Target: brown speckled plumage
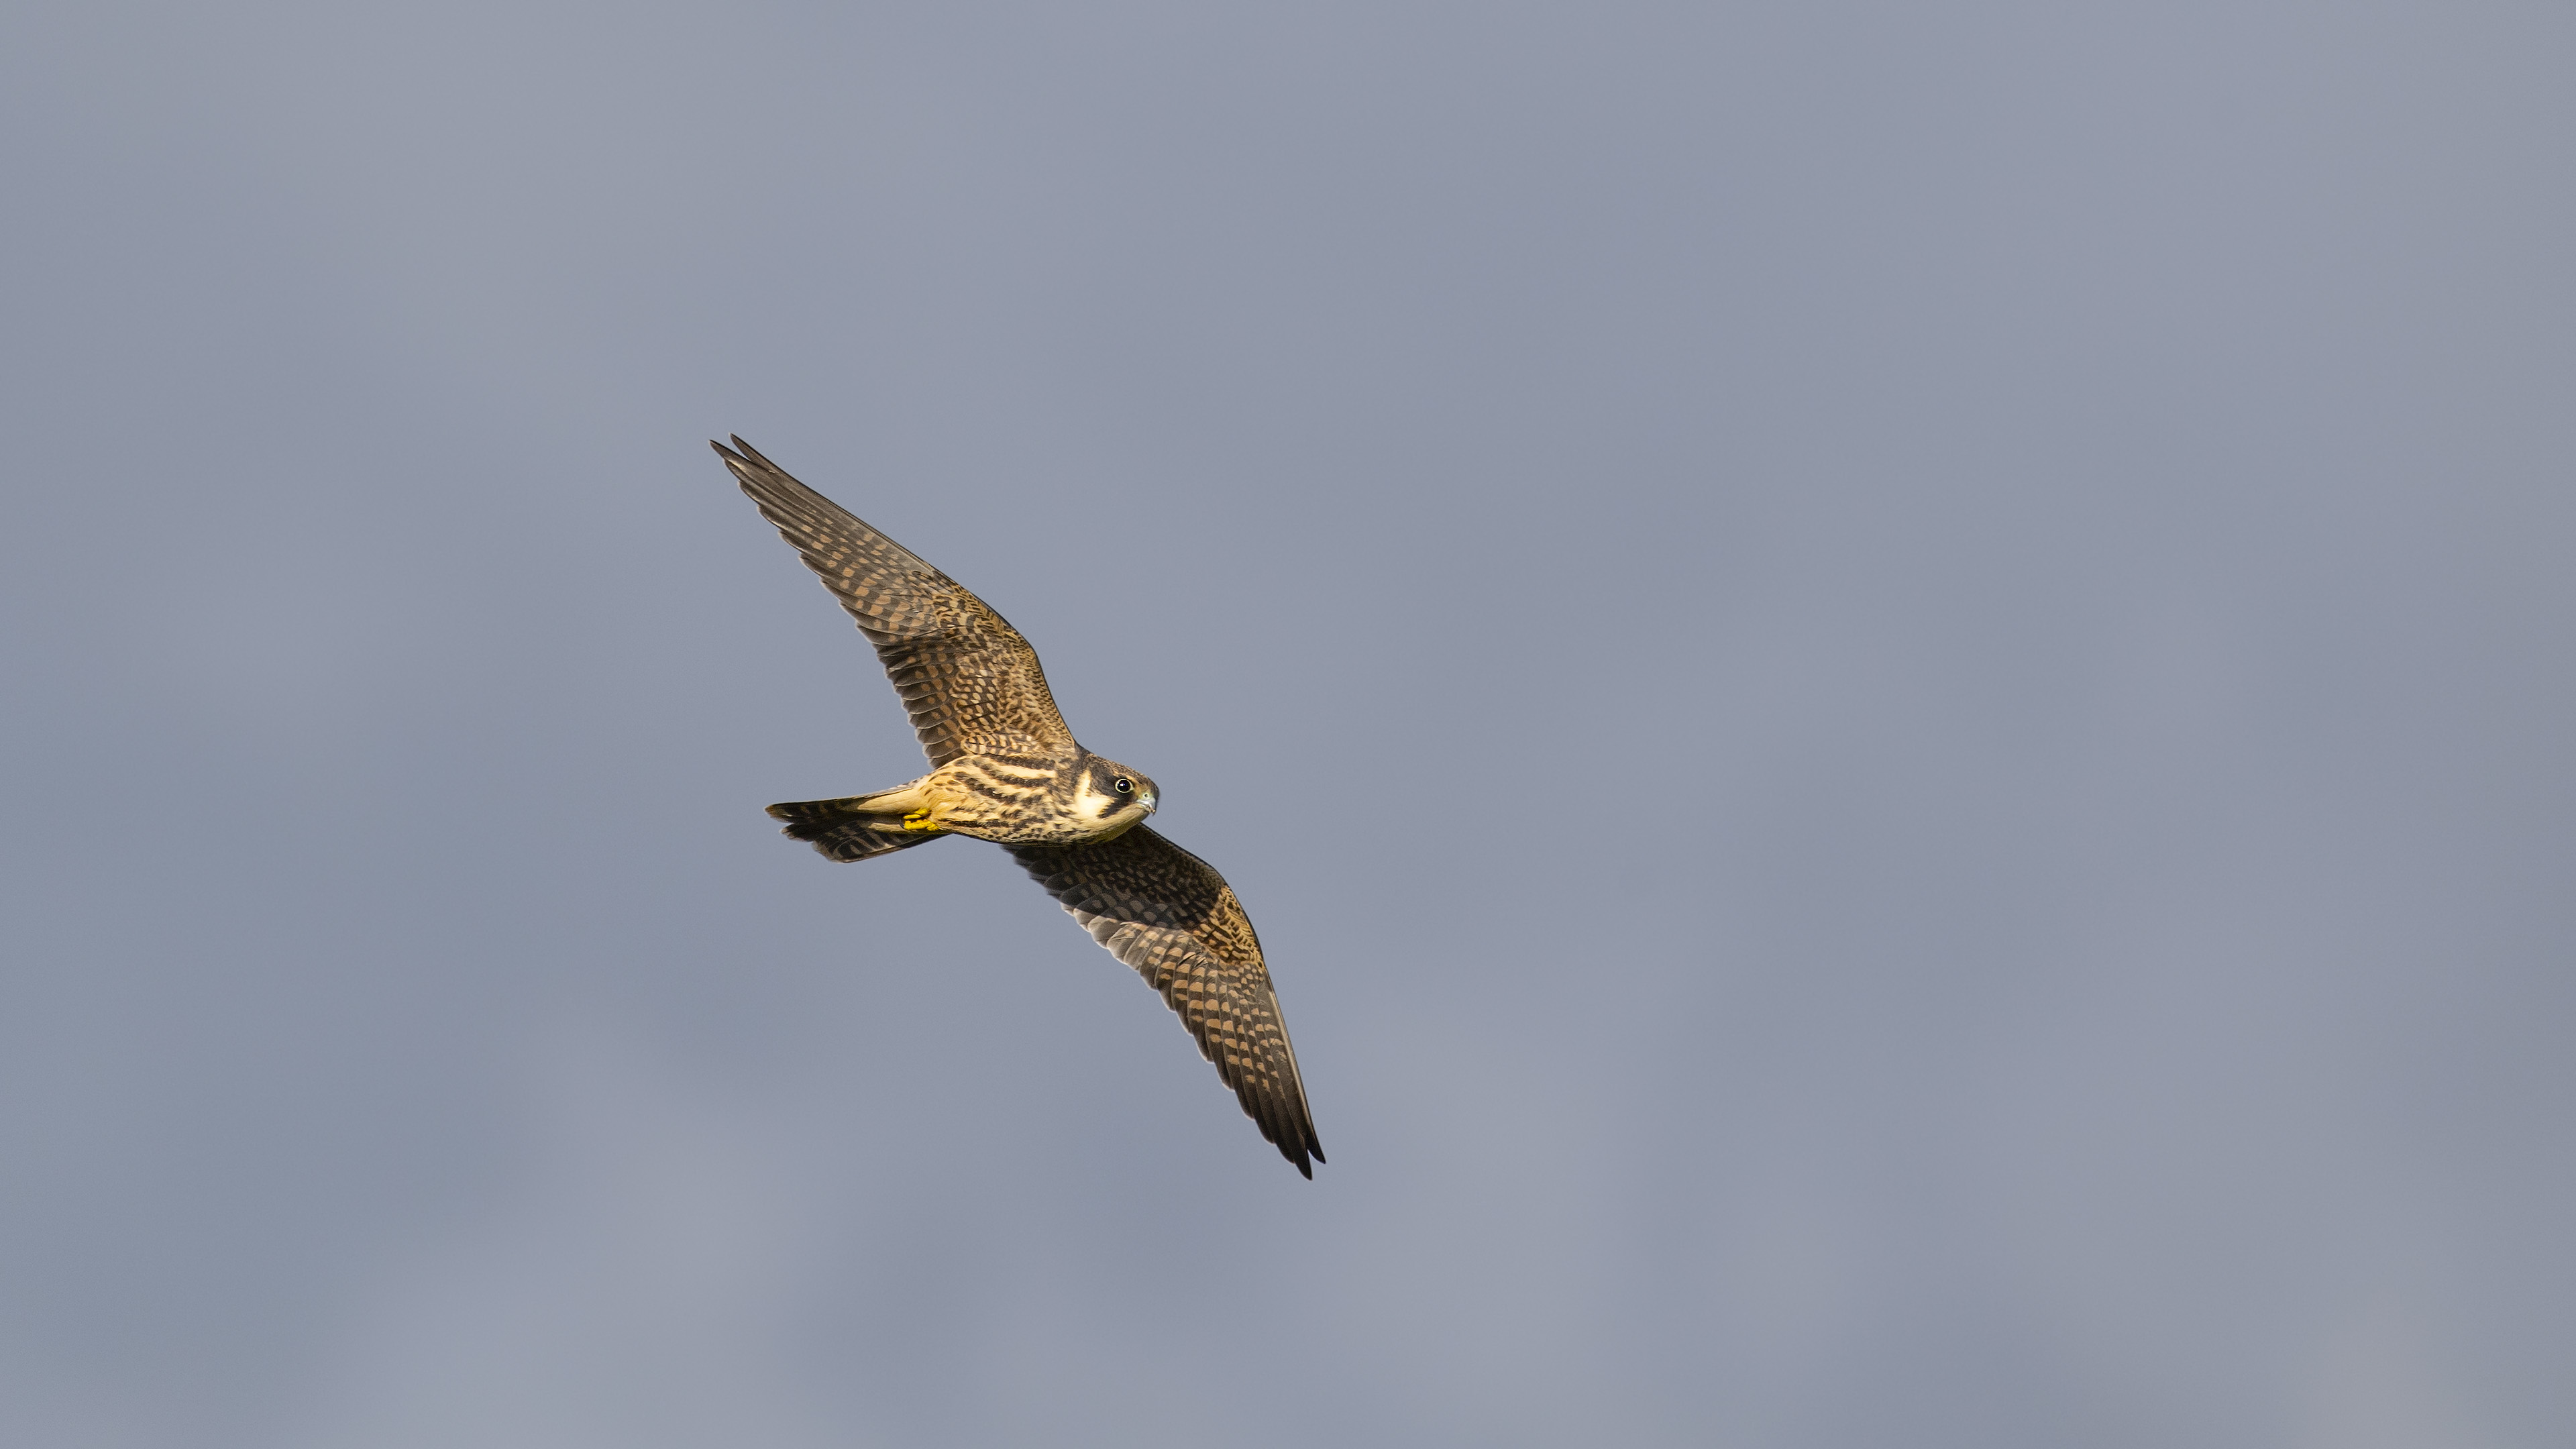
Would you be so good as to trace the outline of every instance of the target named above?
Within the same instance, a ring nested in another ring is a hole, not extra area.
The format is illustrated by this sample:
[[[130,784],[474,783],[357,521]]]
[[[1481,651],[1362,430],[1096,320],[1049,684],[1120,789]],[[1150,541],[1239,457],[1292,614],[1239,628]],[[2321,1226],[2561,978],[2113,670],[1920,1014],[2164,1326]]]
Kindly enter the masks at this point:
[[[1230,888],[1214,869],[1144,825],[1106,841],[1073,846],[1014,845],[1006,848],[1100,943],[1162,993],[1267,1139],[1311,1177],[1306,1159],[1322,1160],[1293,1050],[1253,927]]]
[[[735,451],[714,445],[747,494],[832,592],[875,648],[934,767],[968,753],[1059,753],[1076,747],[1049,691],[1036,652],[1010,624],[964,587],[783,471],[735,436]]]
[[[955,832],[999,842],[1105,947],[1162,993],[1261,1131],[1304,1175],[1322,1158],[1294,1056],[1253,927],[1217,871],[1140,823],[1157,801],[1150,779],[1081,749],[1056,708],[1034,649],[997,613],[952,579],[790,476],[735,436],[732,448],[712,444],[750,497],[858,622],[903,700],[933,772],[908,785],[867,795],[770,806],[789,834],[837,861],[867,860]]]

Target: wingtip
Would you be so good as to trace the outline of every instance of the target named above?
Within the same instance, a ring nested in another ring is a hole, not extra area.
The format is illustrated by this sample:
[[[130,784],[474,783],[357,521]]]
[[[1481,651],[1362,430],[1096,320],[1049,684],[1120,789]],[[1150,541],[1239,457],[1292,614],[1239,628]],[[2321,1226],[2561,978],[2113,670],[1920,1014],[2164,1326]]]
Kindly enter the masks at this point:
[[[709,439],[710,447],[738,472],[747,468],[780,473],[775,465],[739,435],[729,435],[731,446]]]

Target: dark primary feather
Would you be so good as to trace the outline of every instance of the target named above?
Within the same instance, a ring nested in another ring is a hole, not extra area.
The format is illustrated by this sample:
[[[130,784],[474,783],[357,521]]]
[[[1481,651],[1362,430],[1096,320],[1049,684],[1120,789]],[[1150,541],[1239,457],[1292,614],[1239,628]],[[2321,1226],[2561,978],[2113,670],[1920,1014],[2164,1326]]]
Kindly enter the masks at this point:
[[[1311,1161],[1323,1161],[1291,1043],[1251,924],[1219,872],[1141,824],[1110,840],[1067,846],[1005,846],[1022,865],[1104,946],[1153,985],[1177,1013],[1265,1137],[1310,1179]]]
[[[1074,748],[1033,649],[996,611],[929,564],[783,471],[736,436],[731,449],[711,442],[741,486],[841,603],[876,649],[934,768],[970,752],[1056,753]]]

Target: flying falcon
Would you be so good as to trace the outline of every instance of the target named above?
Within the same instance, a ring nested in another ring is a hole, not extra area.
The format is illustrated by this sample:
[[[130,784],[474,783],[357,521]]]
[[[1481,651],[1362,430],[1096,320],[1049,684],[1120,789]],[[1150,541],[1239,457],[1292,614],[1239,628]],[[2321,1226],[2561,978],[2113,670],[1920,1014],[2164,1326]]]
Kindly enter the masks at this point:
[[[711,443],[741,486],[858,623],[904,703],[932,770],[906,785],[866,795],[768,806],[788,834],[836,861],[861,861],[958,833],[998,843],[1102,945],[1162,993],[1262,1133],[1306,1177],[1323,1160],[1293,1051],[1253,927],[1219,872],[1142,824],[1159,800],[1151,778],[1081,747],[1058,712],[1032,645],[973,593],[780,469],[736,436],[732,448]]]

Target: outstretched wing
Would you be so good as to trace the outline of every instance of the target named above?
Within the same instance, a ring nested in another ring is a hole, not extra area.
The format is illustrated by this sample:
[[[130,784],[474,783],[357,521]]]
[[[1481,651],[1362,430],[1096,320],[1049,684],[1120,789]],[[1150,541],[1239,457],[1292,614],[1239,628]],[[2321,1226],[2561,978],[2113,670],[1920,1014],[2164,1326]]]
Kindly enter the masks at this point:
[[[1263,1133],[1309,1179],[1311,1161],[1323,1160],[1291,1044],[1254,930],[1234,894],[1215,870],[1145,826],[1136,826],[1109,840],[1066,846],[1021,845],[1005,847],[1099,942],[1161,992]]]
[[[1058,753],[1075,745],[1046,684],[1036,652],[1014,628],[967,589],[771,463],[736,435],[733,448],[711,443],[746,492],[830,590],[876,649],[934,768],[969,752]]]

